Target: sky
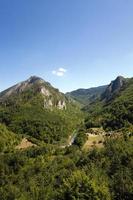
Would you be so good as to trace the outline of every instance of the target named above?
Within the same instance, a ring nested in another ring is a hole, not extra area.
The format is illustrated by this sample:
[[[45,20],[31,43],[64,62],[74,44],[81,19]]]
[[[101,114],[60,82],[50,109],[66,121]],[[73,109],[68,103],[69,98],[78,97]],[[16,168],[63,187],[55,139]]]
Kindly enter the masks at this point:
[[[0,0],[0,91],[1,91],[21,81],[25,80],[34,75],[41,77],[45,80],[50,82],[54,87],[58,88],[63,92],[71,91],[78,88],[89,88],[110,83],[110,81],[115,79],[119,75],[127,77],[133,77],[133,0]]]

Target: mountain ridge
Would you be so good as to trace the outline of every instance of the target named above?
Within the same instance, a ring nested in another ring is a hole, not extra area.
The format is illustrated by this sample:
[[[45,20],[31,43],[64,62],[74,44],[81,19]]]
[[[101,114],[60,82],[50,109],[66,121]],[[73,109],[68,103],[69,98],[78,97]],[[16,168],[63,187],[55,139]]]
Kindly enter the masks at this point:
[[[126,80],[124,84],[109,84],[107,90],[109,89],[111,98],[107,99],[108,95],[103,100],[98,98],[93,102],[88,104],[89,109],[82,115],[72,101],[68,101],[67,108],[62,110],[56,109],[47,109],[43,105],[44,96],[49,97],[49,91],[57,101],[54,94],[61,98],[61,94],[50,87],[48,91],[44,90],[41,91],[42,87],[39,88],[35,78],[33,86],[25,91],[21,91],[21,87],[17,90],[15,95],[11,95],[5,99],[6,103],[0,103],[0,164],[1,178],[0,197],[4,200],[14,199],[37,200],[44,199],[49,200],[53,199],[57,200],[78,199],[111,200],[128,199],[132,199],[133,190],[132,185],[133,131],[133,78]],[[88,147],[84,149],[86,143]]]
[[[44,108],[48,108],[52,109],[52,107],[55,107],[59,109],[66,109],[66,105],[68,101],[63,93],[62,93],[57,89],[52,86],[49,82],[47,82],[41,78],[36,76],[32,76],[26,80],[19,83],[1,92],[0,93],[0,101],[3,102],[13,96],[23,95],[25,93],[29,91],[33,93],[35,94],[33,95],[39,94],[43,97],[44,101]],[[30,98],[30,95],[29,96]],[[32,99],[32,96],[31,97]]]
[[[111,129],[116,130],[124,128],[131,129],[132,131],[133,117],[133,78],[129,78],[117,77],[116,79],[109,84],[105,92],[105,93],[102,94],[101,98],[96,100],[96,101],[91,104],[89,104],[83,108],[84,111],[88,113],[88,122],[88,126],[102,126],[107,129]]]
[[[69,97],[82,104],[82,107],[86,106],[93,103],[94,102],[99,99],[99,100],[104,101],[108,101],[116,95],[117,95],[122,88],[125,84],[128,78],[123,78],[125,77],[118,75],[115,79],[110,82],[110,84],[95,87],[87,88],[89,89],[80,88],[76,90],[69,92],[66,93],[66,96]]]
[[[37,139],[45,141],[47,143],[51,143],[58,142],[66,140],[73,130],[81,120],[82,113],[79,107],[74,102],[69,100],[65,95],[55,88],[49,83],[45,81],[39,77],[33,76],[28,79],[15,85],[0,93],[0,122],[6,125],[9,129],[15,133],[29,135]]]
[[[101,100],[107,101],[111,100],[111,97],[112,99],[114,95],[117,95],[125,83],[126,82],[126,78],[125,78],[122,76],[118,76],[115,80],[111,81],[111,82],[107,87],[105,91],[101,96]]]
[[[77,101],[83,105],[85,105],[94,101],[104,92],[107,87],[107,85],[102,85],[104,86],[93,87],[86,89],[82,88],[66,93],[67,96],[72,98]]]

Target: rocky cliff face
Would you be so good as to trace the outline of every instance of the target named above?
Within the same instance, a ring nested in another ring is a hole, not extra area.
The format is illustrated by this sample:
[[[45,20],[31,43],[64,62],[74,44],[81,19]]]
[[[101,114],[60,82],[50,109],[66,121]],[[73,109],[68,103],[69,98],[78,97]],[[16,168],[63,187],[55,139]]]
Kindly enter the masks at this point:
[[[61,110],[66,109],[66,105],[65,101],[62,101],[60,100],[57,105],[57,108]]]
[[[107,101],[108,101],[113,98],[113,96],[119,93],[119,92],[122,88],[125,82],[125,78],[121,76],[118,76],[115,80],[110,83],[104,93],[102,94],[101,99]]]
[[[0,93],[0,102],[4,102],[5,101],[10,100],[10,98],[19,96],[19,99],[22,95],[22,98],[28,94],[28,100],[36,96],[37,95],[41,95],[42,98],[44,103],[43,102],[44,108],[52,110],[54,108],[60,109],[61,110],[66,109],[66,102],[67,100],[64,94],[60,92],[59,91],[59,90],[54,88],[51,84],[45,81],[41,78],[34,76],[32,76],[27,80],[17,84],[4,91]]]

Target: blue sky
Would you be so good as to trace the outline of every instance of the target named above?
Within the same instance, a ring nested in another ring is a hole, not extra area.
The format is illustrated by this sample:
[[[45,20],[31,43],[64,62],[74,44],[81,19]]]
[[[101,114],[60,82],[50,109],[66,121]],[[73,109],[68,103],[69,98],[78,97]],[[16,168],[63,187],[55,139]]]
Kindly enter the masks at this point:
[[[32,75],[36,75],[41,77],[48,81],[63,92],[70,91],[77,88],[87,88],[100,85],[107,84],[117,76],[122,75],[126,77],[133,77],[133,0],[0,0],[0,90],[3,90],[12,85],[28,78]]]

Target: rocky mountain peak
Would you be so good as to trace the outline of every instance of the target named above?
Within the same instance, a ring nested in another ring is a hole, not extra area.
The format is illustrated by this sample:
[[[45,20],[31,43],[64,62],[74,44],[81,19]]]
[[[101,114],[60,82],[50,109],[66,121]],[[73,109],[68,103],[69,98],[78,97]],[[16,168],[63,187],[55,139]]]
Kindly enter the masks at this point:
[[[31,76],[30,78],[13,86],[4,91],[0,93],[0,97],[3,98],[9,97],[11,95],[15,94],[19,94],[30,88],[36,84],[40,84],[40,85],[46,82],[41,78],[36,76]]]
[[[41,78],[36,76],[31,76],[30,78],[11,87],[4,91],[0,93],[0,102],[3,103],[6,101],[7,101],[13,97],[14,98],[15,96],[17,100],[18,98],[18,102],[21,98],[21,102],[23,102],[23,98],[28,94],[28,98],[27,101],[31,100],[33,98],[38,95],[41,95],[42,97],[42,101],[44,101],[44,108],[50,109],[57,108],[61,110],[66,109],[66,98],[64,94],[62,93],[57,89],[52,86],[52,85]]]
[[[121,76],[118,76],[115,80],[111,81],[111,82],[108,86],[104,93],[102,95],[102,99],[106,101],[110,100],[113,96],[119,92],[123,86],[125,82],[125,78]]]
[[[36,76],[32,76],[26,81],[30,84],[33,84],[37,82],[44,83],[42,82],[46,82],[41,78]]]
[[[112,82],[115,86],[116,84],[116,90],[118,87],[122,87],[125,80],[125,78],[121,76],[119,76],[113,81]]]

